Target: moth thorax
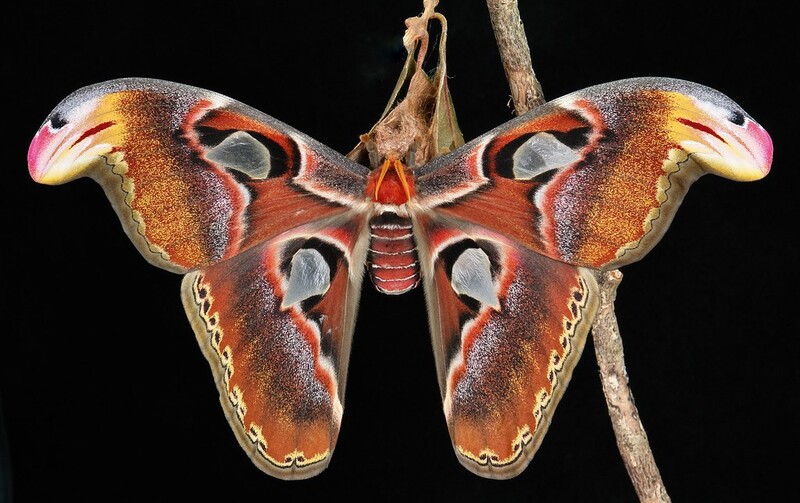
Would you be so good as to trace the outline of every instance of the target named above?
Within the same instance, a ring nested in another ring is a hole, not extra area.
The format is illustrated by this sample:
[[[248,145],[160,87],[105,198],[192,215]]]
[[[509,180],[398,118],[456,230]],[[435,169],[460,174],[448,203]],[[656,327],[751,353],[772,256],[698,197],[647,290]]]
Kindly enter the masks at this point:
[[[414,194],[414,182],[413,177],[402,162],[395,156],[391,156],[386,158],[382,165],[371,172],[367,184],[367,196],[375,202],[388,205],[401,205],[409,201]]]
[[[420,268],[410,218],[400,216],[393,212],[385,212],[372,218],[369,223],[370,227],[370,242],[367,263],[368,270],[372,281],[378,291],[387,294],[402,294],[416,287],[420,278]]]

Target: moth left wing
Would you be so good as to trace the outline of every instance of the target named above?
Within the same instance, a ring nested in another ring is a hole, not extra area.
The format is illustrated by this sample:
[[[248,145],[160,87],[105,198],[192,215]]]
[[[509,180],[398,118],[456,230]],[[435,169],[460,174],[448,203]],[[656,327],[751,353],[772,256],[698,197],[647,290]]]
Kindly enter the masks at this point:
[[[416,172],[416,188],[420,205],[451,217],[489,227],[551,258],[581,266],[605,269],[616,268],[641,259],[662,237],[692,182],[708,172],[738,181],[758,180],[768,174],[772,158],[772,143],[766,131],[728,97],[715,90],[692,82],[662,78],[638,78],[597,85],[544,104],[480,137],[449,155],[439,157]]]
[[[307,478],[317,474],[327,466],[334,450],[342,416],[348,359],[363,275],[367,244],[363,215],[348,215],[342,218],[306,225],[250,248],[232,258],[187,274],[182,285],[183,304],[202,350],[211,365],[225,414],[241,445],[256,465],[268,474],[285,479]]]
[[[91,177],[103,187],[125,231],[144,258],[156,266],[180,273],[229,258],[245,249],[301,224],[339,214],[362,201],[368,170],[266,114],[218,93],[177,83],[153,79],[127,78],[90,85],[71,94],[55,108],[34,137],[28,152],[29,171],[34,180],[47,184],[62,184],[81,177]]]
[[[60,184],[83,176],[94,178],[104,189],[130,239],[145,258],[158,267],[187,274],[181,287],[184,308],[215,377],[223,409],[240,443],[259,468],[279,478],[308,478],[326,467],[335,446],[342,412],[348,358],[365,262],[366,248],[364,187],[369,170],[269,116],[217,93],[176,83],[146,79],[121,79],[90,86],[75,92],[56,107],[32,141],[28,155],[30,175],[39,183]]]

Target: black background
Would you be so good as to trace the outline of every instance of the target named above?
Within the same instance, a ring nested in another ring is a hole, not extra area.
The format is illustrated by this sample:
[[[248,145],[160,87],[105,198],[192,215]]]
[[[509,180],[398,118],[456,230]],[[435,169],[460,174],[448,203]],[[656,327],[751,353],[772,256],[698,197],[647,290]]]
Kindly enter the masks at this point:
[[[208,367],[184,315],[179,296],[180,277],[147,265],[128,241],[99,187],[87,179],[62,187],[44,187],[29,180],[25,158],[29,141],[51,109],[70,92],[89,83],[125,76],[155,77],[212,89],[263,110],[340,151],[347,152],[379,116],[403,62],[403,19],[421,13],[421,0],[259,3],[256,8],[229,3],[148,6],[35,3],[2,16],[4,103],[4,265],[0,388],[15,501],[159,501],[174,497],[239,501],[400,496],[435,500],[636,501],[618,454],[598,380],[593,348],[590,341],[543,444],[524,474],[509,481],[484,480],[461,468],[452,450],[441,409],[421,290],[398,298],[380,295],[365,285],[350,365],[345,415],[336,451],[328,470],[308,481],[284,483],[257,470],[239,447],[225,420]],[[749,185],[707,176],[693,186],[664,240],[642,262],[626,267],[616,306],[633,387],[663,479],[674,501],[746,501],[775,499],[795,487],[796,452],[798,447],[797,196],[797,167],[791,156],[797,111],[796,85],[786,73],[797,63],[796,40],[781,21],[788,16],[765,2],[672,2],[668,4],[628,1],[578,3],[520,0],[536,72],[549,99],[593,84],[632,76],[659,75],[684,78],[715,87],[736,100],[770,132],[776,147],[772,174]],[[478,0],[444,0],[438,9],[450,19],[449,76],[460,124],[468,140],[511,118],[507,89],[484,3]]]

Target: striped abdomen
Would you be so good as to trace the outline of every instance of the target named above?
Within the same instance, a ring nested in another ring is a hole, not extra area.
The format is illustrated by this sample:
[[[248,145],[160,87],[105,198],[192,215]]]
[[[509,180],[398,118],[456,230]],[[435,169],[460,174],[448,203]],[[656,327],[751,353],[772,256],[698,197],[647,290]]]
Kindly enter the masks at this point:
[[[367,259],[369,273],[373,283],[380,292],[388,294],[400,294],[408,291],[417,286],[420,276],[420,268],[413,236],[411,219],[405,217],[401,217],[394,213],[387,212],[372,218],[370,222],[370,245]]]

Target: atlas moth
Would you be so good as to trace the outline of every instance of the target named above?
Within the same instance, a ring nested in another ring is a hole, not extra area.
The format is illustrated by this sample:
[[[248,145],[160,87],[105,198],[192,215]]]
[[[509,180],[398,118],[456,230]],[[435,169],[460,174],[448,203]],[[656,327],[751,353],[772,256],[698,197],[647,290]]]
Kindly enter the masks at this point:
[[[331,460],[342,418],[347,368],[365,270],[380,292],[402,294],[422,282],[445,417],[457,458],[471,471],[487,478],[510,478],[522,472],[538,448],[581,353],[599,301],[594,272],[618,268],[641,259],[663,236],[690,185],[706,172],[741,181],[761,179],[769,172],[773,147],[767,132],[727,96],[699,84],[667,78],[637,78],[597,85],[547,103],[421,166],[409,167],[401,157],[382,158],[375,170],[362,166],[270,116],[217,93],[172,82],[132,78],[90,85],[71,94],[54,109],[33,139],[28,152],[29,172],[35,181],[55,185],[88,175],[103,187],[131,241],[152,265],[184,275],[181,292],[184,308],[215,379],[226,416],[241,446],[260,469],[280,479],[308,478],[321,472]]]

